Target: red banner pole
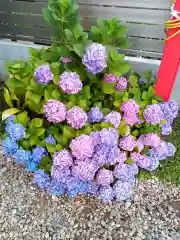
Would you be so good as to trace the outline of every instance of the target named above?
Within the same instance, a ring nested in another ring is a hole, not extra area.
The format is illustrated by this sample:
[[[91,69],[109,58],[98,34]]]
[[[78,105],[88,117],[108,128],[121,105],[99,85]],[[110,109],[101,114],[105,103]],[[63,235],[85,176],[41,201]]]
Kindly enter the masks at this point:
[[[161,63],[155,88],[156,94],[162,97],[164,101],[168,101],[171,95],[176,78],[180,64],[180,33],[170,39],[166,41],[166,43]],[[180,30],[180,28],[172,28],[168,29],[168,37],[172,36],[174,34],[178,31]],[[174,6],[174,10],[178,12],[180,12],[180,0],[176,0],[176,2]],[[175,18],[171,19],[174,20]]]

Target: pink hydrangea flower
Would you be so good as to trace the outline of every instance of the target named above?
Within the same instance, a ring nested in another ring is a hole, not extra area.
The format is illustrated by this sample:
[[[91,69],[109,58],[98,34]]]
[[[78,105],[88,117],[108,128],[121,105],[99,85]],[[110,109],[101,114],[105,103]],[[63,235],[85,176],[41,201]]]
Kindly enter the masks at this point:
[[[78,107],[74,107],[70,109],[67,113],[67,114],[66,118],[69,125],[71,125],[72,128],[79,129],[83,127],[86,123],[88,121],[88,117],[85,111],[82,109]]]
[[[113,83],[117,81],[117,78],[114,74],[110,73],[108,75],[107,73],[104,77],[105,82],[109,83]]]
[[[120,139],[119,146],[120,148],[126,151],[133,151],[133,150],[137,145],[137,144],[132,135],[130,135],[125,137],[124,137]]]
[[[59,123],[65,120],[67,111],[66,108],[66,107],[62,102],[55,100],[47,100],[49,101],[45,104],[43,109],[46,117],[49,122],[58,123]]]
[[[127,116],[131,116],[133,114],[137,114],[139,111],[139,106],[133,99],[129,99],[128,101],[123,103],[121,107],[121,111],[124,112],[125,115]]]
[[[145,134],[140,136],[139,139],[143,144],[149,146],[154,147],[158,147],[160,145],[161,141],[160,137],[155,133],[148,133],[150,134]]]
[[[106,186],[110,185],[113,181],[113,172],[109,170],[103,169],[101,169],[97,174],[96,178],[96,182],[97,184],[102,186]]]
[[[131,154],[131,159],[136,162],[138,166],[142,168],[147,169],[150,167],[151,163],[150,157],[149,159],[146,155],[139,154],[141,153],[133,152]]]
[[[59,168],[71,167],[73,164],[73,159],[69,151],[65,149],[58,152],[55,152],[53,158],[53,165],[56,166],[61,167]]]
[[[92,157],[92,156],[94,149],[94,145],[93,138],[91,136],[85,135],[81,135],[81,136],[76,138],[72,140],[70,144],[70,148],[72,152],[72,155],[78,160],[84,160],[84,159]]]
[[[116,88],[118,91],[121,91],[127,88],[128,86],[128,82],[126,78],[125,77],[121,77],[117,79],[117,83]]]
[[[132,126],[138,122],[138,118],[137,114],[132,114],[130,115],[124,115],[124,118],[126,122],[126,124]]]
[[[83,85],[80,79],[80,76],[75,72],[63,72],[65,73],[61,74],[59,83],[59,87],[62,88],[65,93],[70,94],[75,94],[77,93],[82,89]]]

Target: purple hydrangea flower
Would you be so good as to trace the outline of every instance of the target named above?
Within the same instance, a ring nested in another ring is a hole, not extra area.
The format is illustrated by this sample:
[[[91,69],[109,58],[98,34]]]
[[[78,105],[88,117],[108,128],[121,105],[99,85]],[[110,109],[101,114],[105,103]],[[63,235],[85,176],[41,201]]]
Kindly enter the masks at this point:
[[[105,74],[104,78],[105,82],[110,83],[112,83],[116,82],[118,78],[113,74],[111,73],[107,74]]]
[[[71,198],[74,198],[75,197],[79,194],[87,194],[89,191],[89,183],[84,181],[79,180],[72,176],[71,176],[67,179],[66,184],[67,195]]]
[[[71,63],[72,62],[72,58],[70,57],[63,57],[62,55],[61,60],[61,62],[66,64],[67,63]]]
[[[72,152],[72,154],[76,159],[80,160],[84,160],[84,159],[92,157],[92,156],[94,149],[94,143],[92,137],[91,137],[87,135],[81,135],[81,136],[76,138],[72,140],[70,144],[70,148]]]
[[[133,136],[131,135],[127,135],[129,136],[123,137],[121,138],[119,143],[119,147],[124,150],[127,151],[133,151],[133,150],[137,145],[136,141],[135,141]]]
[[[45,138],[45,143],[48,144],[56,144],[56,141],[53,136],[49,135],[49,136]]]
[[[133,99],[129,99],[128,101],[123,103],[121,107],[121,111],[124,112],[125,115],[127,116],[131,116],[133,114],[137,114],[139,111],[139,106]]]
[[[26,133],[25,134],[25,130],[24,126],[19,123],[15,123],[17,124],[11,124],[7,125],[6,130],[10,137],[16,141],[18,141],[24,138]]]
[[[78,161],[75,163],[77,164],[72,167],[72,175],[77,179],[84,181],[93,181],[95,174],[98,169],[98,166],[94,161],[87,159],[83,161]]]
[[[161,133],[163,136],[167,136],[171,134],[172,132],[172,126],[168,124],[162,124],[164,125],[160,125],[161,129]]]
[[[106,47],[98,43],[93,43],[88,47],[84,56],[82,60],[83,63],[86,67],[88,72],[90,72],[95,75],[96,74],[102,72],[107,66],[107,56]]]
[[[95,107],[91,108],[90,112],[88,114],[88,121],[91,123],[100,122],[103,118],[103,114],[98,107]]]
[[[172,100],[171,99],[168,103],[170,110],[173,115],[173,118],[176,118],[178,115],[179,107],[176,101]]]
[[[151,162],[150,158],[145,155],[139,154],[141,153],[133,152],[131,154],[131,158],[135,163],[136,161],[136,164],[140,167],[144,169],[148,169],[150,167],[151,163]]]
[[[60,168],[62,167],[52,166],[51,171],[51,175],[52,179],[56,180],[54,181],[65,183],[67,179],[68,179],[71,174],[71,172],[69,168],[62,168],[64,169]]]
[[[126,164],[119,164],[115,167],[114,172],[114,176],[118,179],[122,181],[129,181],[127,182],[131,181],[133,182],[135,178],[135,175],[137,175],[139,170],[138,171],[138,166],[134,163],[130,165]]]
[[[110,186],[104,186],[100,188],[98,196],[99,199],[106,203],[107,202],[111,202],[113,200],[114,196],[114,192],[112,187]]]
[[[55,196],[62,196],[65,192],[65,187],[63,183],[57,182],[54,180],[52,180],[47,189],[48,194]]]
[[[15,140],[10,138],[11,137],[7,137],[2,141],[2,145],[3,153],[8,155],[12,155],[16,153],[18,149],[18,146]]]
[[[152,149],[150,151],[150,156],[152,156],[157,159],[160,160],[165,160],[167,157],[167,142],[163,141],[160,141],[160,144],[156,147],[152,147]]]
[[[15,159],[17,163],[22,164],[26,164],[29,160],[30,162],[31,157],[31,153],[32,152],[28,151],[25,150],[21,148],[17,150],[15,154],[13,154],[13,156]]]
[[[127,199],[131,197],[133,188],[132,182],[123,182],[119,180],[114,184],[113,188],[116,200],[121,201],[127,200]]]
[[[146,170],[151,171],[153,171],[157,169],[159,165],[159,160],[153,156],[149,156],[150,162],[150,166],[146,168]]]
[[[48,100],[48,101],[44,106],[44,112],[46,117],[49,122],[58,123],[59,123],[65,120],[67,111],[66,108],[66,107],[62,102],[55,100]]]
[[[147,106],[145,110],[144,111],[144,117],[147,122],[151,124],[158,124],[164,119],[164,115],[161,109],[160,105],[156,104],[152,104],[152,105]]]
[[[101,141],[100,132],[96,131],[95,131],[91,133],[90,136],[92,138],[94,147],[101,143]]]
[[[119,163],[123,164],[127,159],[127,155],[126,152],[120,151],[120,150],[117,146],[113,146],[110,150],[108,156],[107,162],[105,162],[111,165],[115,165],[113,164]]]
[[[141,140],[143,144],[148,146],[155,147],[159,146],[161,142],[161,140],[159,136],[155,133],[148,133],[150,134],[145,134],[140,136],[139,138],[140,142]]]
[[[45,170],[39,170],[35,172],[34,177],[34,183],[38,185],[40,188],[45,189],[48,187],[49,187],[50,183],[50,179],[49,175],[48,175],[43,171]]]
[[[47,151],[43,148],[40,146],[38,146],[32,150],[32,158],[35,163],[39,164],[44,156],[47,155]]]
[[[53,80],[54,75],[53,74],[51,70],[49,65],[48,64],[44,64],[44,65],[39,66],[34,73],[34,76],[39,84],[46,84]]]
[[[175,155],[176,149],[176,148],[173,144],[168,142],[167,145],[167,157],[173,157]]]
[[[73,159],[69,151],[65,149],[58,152],[55,152],[53,158],[53,166],[57,166],[61,168],[65,168],[70,167],[73,165]]]
[[[79,129],[83,127],[86,123],[88,119],[88,117],[85,111],[82,111],[84,110],[78,107],[74,107],[70,109],[67,113],[67,121],[69,125],[71,125],[72,128]]]
[[[70,94],[75,94],[77,93],[82,89],[83,85],[80,79],[80,76],[75,72],[65,72],[60,76],[59,87],[62,88],[65,93]]]
[[[96,182],[97,184],[102,186],[106,186],[110,185],[113,181],[114,180],[113,176],[113,172],[109,170],[103,169],[101,169],[97,174],[96,178]]]
[[[138,84],[141,85],[145,84],[147,81],[144,77],[142,77],[138,80]]]
[[[161,103],[160,106],[162,111],[164,115],[164,118],[169,126],[170,125],[172,124],[174,119],[177,117],[178,113],[178,105],[175,101],[171,100],[172,101]]]
[[[137,114],[132,113],[134,114],[128,115],[124,114],[124,118],[126,122],[127,125],[133,126],[133,125],[138,123],[139,118],[138,118]]]
[[[96,146],[94,150],[95,150],[92,160],[98,164],[96,165],[100,165],[98,166],[106,164],[108,161],[109,154],[110,148],[107,146],[103,144],[100,144]],[[110,160],[112,160],[111,158]]]
[[[127,88],[128,86],[128,82],[126,78],[125,77],[121,77],[117,79],[116,89],[119,91],[121,91]]]
[[[116,129],[112,128],[105,128],[100,132],[101,142],[104,144],[111,147],[117,144],[118,138],[118,134]]]
[[[99,190],[99,186],[93,182],[89,182],[88,185],[88,193],[94,195],[92,196],[97,196],[98,190]]]
[[[118,128],[119,124],[120,126],[121,120],[121,114],[119,112],[113,111],[111,112],[104,118],[105,122],[109,122],[115,125],[113,126],[116,128]]]

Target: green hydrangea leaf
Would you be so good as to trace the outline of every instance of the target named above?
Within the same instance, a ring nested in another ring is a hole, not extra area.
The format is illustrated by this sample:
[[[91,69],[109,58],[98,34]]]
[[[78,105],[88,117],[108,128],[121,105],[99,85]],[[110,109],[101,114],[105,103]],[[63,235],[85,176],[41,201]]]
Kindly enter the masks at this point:
[[[49,153],[53,153],[56,152],[56,145],[52,144],[46,144],[46,147]]]
[[[36,118],[32,119],[30,124],[29,127],[32,128],[37,128],[42,127],[43,123],[43,119],[39,118]]]
[[[104,80],[102,83],[102,91],[106,94],[111,94],[115,92],[115,83],[106,83]]]
[[[9,107],[13,108],[13,104],[11,99],[10,94],[8,90],[9,89],[4,88],[4,98]]]
[[[16,108],[12,108],[5,110],[2,114],[2,121],[6,120],[7,118],[11,116],[16,114],[17,113],[21,111],[22,110],[20,110]]]
[[[28,113],[26,112],[22,112],[16,115],[16,121],[24,126],[26,126],[28,122]]]

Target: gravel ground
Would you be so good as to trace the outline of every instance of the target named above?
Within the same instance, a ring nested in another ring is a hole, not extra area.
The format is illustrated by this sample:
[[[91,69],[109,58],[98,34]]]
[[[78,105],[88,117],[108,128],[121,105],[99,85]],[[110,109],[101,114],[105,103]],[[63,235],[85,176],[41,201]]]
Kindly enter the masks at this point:
[[[154,180],[153,181],[139,182],[136,188],[136,193],[131,200],[125,202],[109,204],[103,204],[91,198],[84,198],[78,201],[73,201],[62,198],[56,199],[48,197],[37,189],[33,183],[32,179],[28,177],[24,169],[16,165],[9,159],[5,162],[0,151],[0,236],[0,240],[42,240],[46,239],[53,240],[99,240],[139,240],[143,239],[148,240],[180,240],[180,189],[174,187],[170,185],[163,185]]]

